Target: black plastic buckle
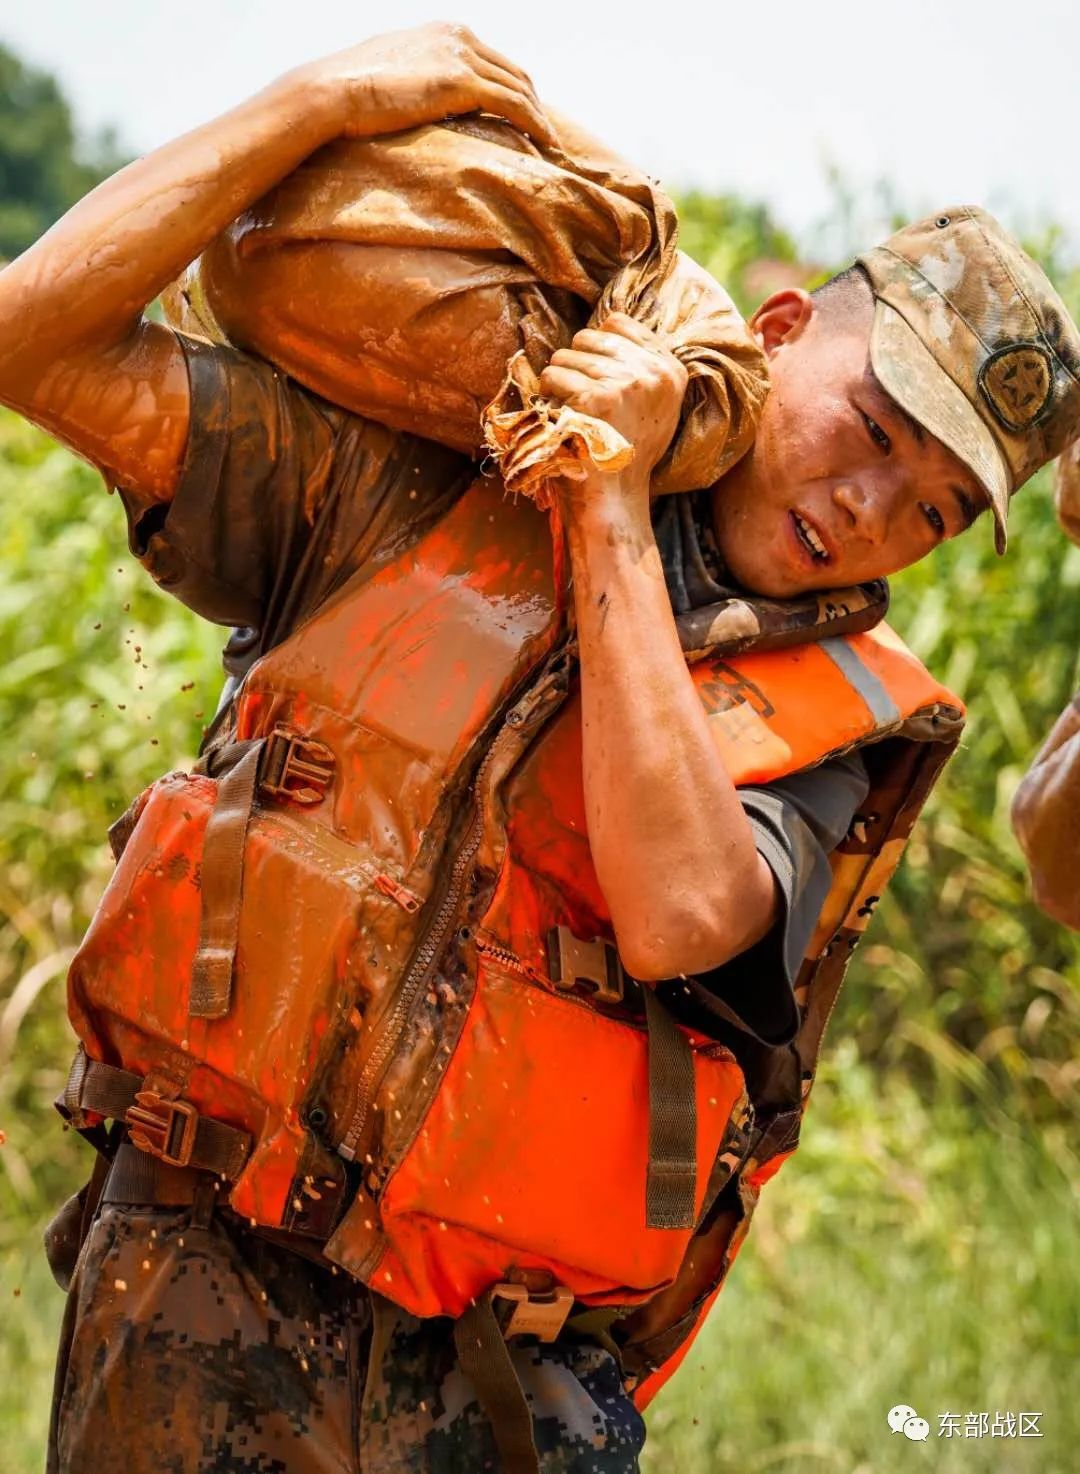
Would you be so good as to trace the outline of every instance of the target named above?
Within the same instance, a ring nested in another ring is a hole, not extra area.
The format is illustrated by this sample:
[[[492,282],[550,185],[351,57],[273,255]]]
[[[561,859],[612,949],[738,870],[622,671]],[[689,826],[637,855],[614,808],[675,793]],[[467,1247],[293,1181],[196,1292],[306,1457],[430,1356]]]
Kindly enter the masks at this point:
[[[284,726],[277,726],[271,733],[265,749],[260,787],[262,793],[303,805],[312,805],[321,802],[333,778],[335,762],[333,751],[323,743]]]
[[[191,1162],[198,1125],[198,1112],[191,1103],[180,1100],[166,1100],[153,1090],[143,1090],[136,1093],[135,1102],[124,1114],[124,1123],[129,1129],[131,1144],[171,1166],[187,1167]]]

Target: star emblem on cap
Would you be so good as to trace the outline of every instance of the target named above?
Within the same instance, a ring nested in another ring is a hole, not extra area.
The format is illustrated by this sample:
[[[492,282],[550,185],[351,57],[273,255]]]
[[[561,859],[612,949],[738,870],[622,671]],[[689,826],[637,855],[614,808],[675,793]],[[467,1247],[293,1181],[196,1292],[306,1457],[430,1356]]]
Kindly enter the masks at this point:
[[[1048,352],[1039,344],[1009,345],[992,355],[983,366],[979,376],[979,388],[996,417],[1008,430],[1021,431],[1031,426],[1043,412],[1051,396],[1053,379]]]

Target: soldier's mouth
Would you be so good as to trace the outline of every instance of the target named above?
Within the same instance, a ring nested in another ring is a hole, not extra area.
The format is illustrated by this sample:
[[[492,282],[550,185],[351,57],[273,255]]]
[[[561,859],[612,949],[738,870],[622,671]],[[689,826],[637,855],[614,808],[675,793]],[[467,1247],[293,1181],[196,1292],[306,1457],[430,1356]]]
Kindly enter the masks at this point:
[[[816,527],[805,517],[793,509],[790,514],[797,538],[813,562],[820,565],[827,564],[830,560],[829,552]]]

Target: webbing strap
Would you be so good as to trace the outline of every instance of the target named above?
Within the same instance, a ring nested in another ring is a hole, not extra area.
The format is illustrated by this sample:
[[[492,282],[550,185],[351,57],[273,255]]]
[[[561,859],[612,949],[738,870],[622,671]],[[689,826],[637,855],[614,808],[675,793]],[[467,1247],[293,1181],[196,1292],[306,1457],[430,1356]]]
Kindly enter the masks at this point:
[[[143,1088],[143,1078],[133,1072],[90,1059],[81,1046],[73,1062],[63,1097],[65,1106],[72,1116],[77,1117],[79,1112],[89,1111],[109,1119],[121,1120],[134,1102],[136,1093]]]
[[[643,987],[648,1033],[649,1128],[649,1157],[646,1188],[646,1226],[650,1228],[694,1228],[697,1172],[696,1145],[696,1102],[693,1057],[688,1040],[658,997],[653,987]]]
[[[540,1474],[539,1458],[534,1440],[532,1418],[524,1391],[514,1368],[507,1343],[494,1311],[491,1290],[477,1299],[454,1323],[454,1340],[461,1369],[472,1383],[481,1406],[491,1422],[504,1474]]]
[[[101,1198],[102,1204],[115,1204],[169,1207],[192,1206],[207,1185],[216,1192],[220,1179],[210,1176],[204,1171],[173,1167],[126,1143],[120,1146],[103,1187]]]
[[[235,745],[239,758],[220,779],[214,807],[207,825],[201,868],[201,913],[199,946],[194,960],[189,1010],[191,1017],[215,1019],[227,1016],[231,1002],[233,973],[239,930],[246,834],[253,804],[263,741]]]
[[[133,1072],[88,1059],[80,1049],[62,1097],[64,1110],[78,1126],[79,1113],[88,1111],[112,1120],[124,1122],[127,1115],[138,1103],[138,1096],[144,1092],[146,1080]],[[246,1132],[199,1114],[195,1123],[188,1166],[214,1173],[231,1181],[238,1177],[251,1150],[251,1139]],[[167,1114],[169,1102],[163,1102],[162,1108]]]

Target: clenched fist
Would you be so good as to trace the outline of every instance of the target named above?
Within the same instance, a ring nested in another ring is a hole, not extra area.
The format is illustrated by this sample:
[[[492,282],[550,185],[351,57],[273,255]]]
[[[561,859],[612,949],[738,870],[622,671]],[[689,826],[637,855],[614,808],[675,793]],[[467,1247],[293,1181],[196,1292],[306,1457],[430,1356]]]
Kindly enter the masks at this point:
[[[626,315],[616,314],[606,319],[602,329],[583,329],[576,334],[571,347],[557,350],[541,377],[541,390],[548,396],[610,424],[634,446],[633,476],[643,482],[663,456],[675,433],[689,375],[681,363],[648,329]]]
[[[398,131],[479,110],[502,117],[535,140],[554,142],[554,130],[543,112],[528,75],[461,25],[439,23],[383,35],[296,69],[287,78],[324,103],[335,122],[338,136],[369,137]]]

